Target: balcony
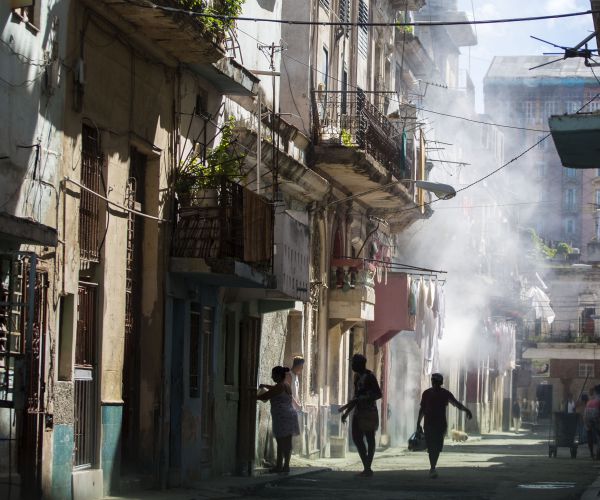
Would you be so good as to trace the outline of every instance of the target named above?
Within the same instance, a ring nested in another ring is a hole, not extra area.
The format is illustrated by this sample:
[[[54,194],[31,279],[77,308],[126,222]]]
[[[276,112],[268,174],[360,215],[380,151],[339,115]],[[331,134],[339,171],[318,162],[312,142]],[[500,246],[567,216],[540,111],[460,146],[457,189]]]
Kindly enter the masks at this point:
[[[171,256],[171,272],[202,275],[203,282],[218,285],[227,286],[272,288],[275,284],[272,276],[273,260],[273,233],[274,225],[273,208],[266,200],[236,183],[223,179],[217,188],[206,189],[199,193],[195,199],[186,201],[186,206],[181,207],[174,232]]]
[[[179,61],[190,64],[214,63],[225,56],[225,50],[226,28],[209,22],[204,18],[195,17],[179,12],[171,12],[157,8],[150,8],[141,2],[137,4],[126,0],[101,0],[106,4],[123,19],[135,27],[135,31],[149,39],[158,46]],[[188,10],[188,2],[181,0],[154,0],[155,4],[165,7]]]
[[[375,300],[374,278],[375,270],[372,264],[366,263],[360,259],[333,259],[331,263],[332,282],[332,288],[329,293],[329,314],[330,322],[337,323],[345,323],[348,328],[354,324],[361,322],[374,320]]]
[[[404,178],[406,173],[403,167],[404,163],[404,157],[401,144],[402,132],[367,99],[365,94],[361,92],[325,91],[318,91],[313,94],[316,140],[319,146],[333,146],[326,154],[342,160],[347,156],[353,156],[354,152],[361,151],[377,162],[380,176],[387,176],[391,175],[399,179]],[[335,146],[342,146],[337,151]]]

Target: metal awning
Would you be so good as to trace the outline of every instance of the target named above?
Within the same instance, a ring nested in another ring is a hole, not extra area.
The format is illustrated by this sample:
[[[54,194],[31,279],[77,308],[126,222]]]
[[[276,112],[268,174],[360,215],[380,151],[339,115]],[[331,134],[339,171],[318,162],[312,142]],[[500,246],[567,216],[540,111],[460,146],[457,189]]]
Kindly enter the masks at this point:
[[[242,65],[233,59],[229,58],[224,58],[215,63],[195,64],[190,66],[193,71],[208,81],[220,92],[225,95],[256,96],[260,79],[253,74]]]
[[[599,168],[598,160],[600,153],[600,113],[579,113],[581,114],[558,115],[550,116],[549,125],[555,145],[563,166],[571,168],[582,169]]]
[[[4,212],[0,212],[0,243],[7,243],[10,245],[31,244],[52,247],[56,247],[58,240],[56,229],[40,223],[32,219],[18,217]]]

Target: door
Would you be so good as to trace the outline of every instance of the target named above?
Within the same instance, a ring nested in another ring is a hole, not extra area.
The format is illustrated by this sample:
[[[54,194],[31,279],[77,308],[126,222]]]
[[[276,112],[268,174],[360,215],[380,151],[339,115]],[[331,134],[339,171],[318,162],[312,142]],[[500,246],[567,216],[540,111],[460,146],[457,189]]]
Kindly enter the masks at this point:
[[[539,403],[538,418],[547,418],[551,417],[553,406],[553,386],[548,384],[541,384],[537,386],[536,395],[537,400]]]
[[[0,475],[6,478],[0,489],[7,494],[7,500],[16,499],[19,482],[23,498],[39,499],[41,492],[42,452],[45,406],[45,359],[47,320],[47,274],[38,270],[35,254],[17,252],[12,254],[0,254]],[[22,478],[16,481],[17,474]]]
[[[214,308],[205,306],[197,302],[191,302],[189,316],[189,333],[187,341],[188,349],[184,351],[187,383],[184,390],[181,423],[182,479],[185,484],[201,480],[209,476],[212,463],[212,454],[214,419],[214,354],[213,350],[214,324]]]
[[[239,387],[240,392],[238,426],[238,462],[240,471],[244,476],[252,473],[255,451],[256,417],[256,393],[257,385],[261,322],[260,318],[247,318],[242,324],[240,339],[240,354]]]
[[[97,316],[97,285],[88,283],[80,283],[78,293],[76,345],[74,383],[74,447],[73,464],[75,469],[95,468],[97,455],[97,414],[98,410],[97,399],[97,330],[96,326]]]

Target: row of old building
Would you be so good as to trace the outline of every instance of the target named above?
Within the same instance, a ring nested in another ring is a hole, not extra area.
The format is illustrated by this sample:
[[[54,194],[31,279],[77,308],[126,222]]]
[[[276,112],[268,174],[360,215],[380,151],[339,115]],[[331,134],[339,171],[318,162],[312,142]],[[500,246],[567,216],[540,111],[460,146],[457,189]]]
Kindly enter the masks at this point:
[[[466,19],[453,2],[410,0],[314,0],[305,5],[289,1],[216,1],[208,12],[266,20],[295,19],[313,24],[232,21],[186,14],[201,2],[158,0],[154,3],[123,0],[12,0],[1,5],[2,34],[0,58],[0,164],[3,172],[0,187],[0,472],[7,498],[97,498],[118,491],[124,477],[134,477],[153,487],[192,486],[211,476],[233,473],[250,474],[271,454],[268,408],[256,405],[256,384],[269,381],[271,368],[301,354],[306,360],[302,380],[303,426],[300,452],[309,458],[344,453],[348,439],[336,412],[351,391],[350,354],[363,352],[384,386],[381,436],[404,438],[417,409],[406,409],[442,356],[437,345],[443,330],[443,273],[414,265],[408,229],[433,215],[432,195],[414,184],[434,176],[435,133],[426,127],[419,106],[430,101],[438,110],[474,115],[472,84],[458,73],[460,48],[477,43],[469,25],[417,29],[397,23],[411,20]],[[511,353],[503,351],[501,360],[488,345],[479,359],[454,367],[449,384],[476,409],[478,430],[499,428],[510,397]],[[480,253],[472,262],[477,274],[498,276],[484,266],[491,258]],[[492,162],[500,162],[495,139],[482,147]],[[398,393],[407,429],[391,432],[398,421]],[[473,245],[485,232],[485,223],[469,228]],[[318,25],[313,22],[351,21],[352,25]],[[481,222],[488,214],[477,212],[472,218]],[[455,133],[457,146],[468,130]],[[368,20],[381,26],[357,25]]]

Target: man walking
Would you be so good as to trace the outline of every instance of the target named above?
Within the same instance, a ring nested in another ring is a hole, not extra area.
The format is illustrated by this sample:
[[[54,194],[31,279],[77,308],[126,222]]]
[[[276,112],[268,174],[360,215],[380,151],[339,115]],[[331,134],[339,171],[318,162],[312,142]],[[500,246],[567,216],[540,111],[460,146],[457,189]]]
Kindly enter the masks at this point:
[[[443,376],[437,372],[431,375],[431,381],[432,387],[423,392],[420,407],[417,424],[417,429],[422,432],[421,423],[422,418],[424,417],[425,436],[430,464],[430,478],[437,478],[436,466],[440,454],[443,448],[443,443],[447,428],[446,409],[448,402],[462,411],[466,412],[467,418],[471,420],[472,416],[471,411],[463,405],[447,390],[442,388],[443,382]]]

